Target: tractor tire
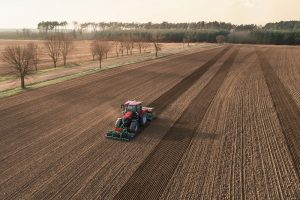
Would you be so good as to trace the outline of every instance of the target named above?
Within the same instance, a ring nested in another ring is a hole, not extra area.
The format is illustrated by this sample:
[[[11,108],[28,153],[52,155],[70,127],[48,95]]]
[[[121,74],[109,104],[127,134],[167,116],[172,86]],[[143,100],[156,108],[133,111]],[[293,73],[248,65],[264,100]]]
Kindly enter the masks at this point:
[[[135,133],[137,133],[139,129],[139,125],[137,121],[132,121],[129,128],[130,132]]]
[[[115,127],[118,128],[120,128],[122,124],[122,118],[118,118],[115,123]]]
[[[147,122],[147,115],[145,112],[143,116],[141,119],[141,124],[142,126],[146,126]]]

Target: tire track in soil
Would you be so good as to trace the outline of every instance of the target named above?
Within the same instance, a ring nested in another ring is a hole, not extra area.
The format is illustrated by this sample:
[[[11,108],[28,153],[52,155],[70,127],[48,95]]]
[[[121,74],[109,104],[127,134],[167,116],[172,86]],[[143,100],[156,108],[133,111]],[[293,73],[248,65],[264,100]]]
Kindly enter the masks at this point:
[[[196,78],[199,78],[209,69],[211,65],[215,64],[217,62],[218,58],[225,54],[231,47],[230,45],[229,47],[225,48],[222,50],[210,60],[206,63],[205,64],[200,66],[199,68],[206,68],[206,70],[195,70],[197,71],[199,76]],[[167,102],[163,102],[165,98],[166,99],[173,99],[172,101],[168,101],[168,102],[172,102],[176,100],[178,96],[173,96],[175,95],[171,93],[166,96],[165,94],[161,95],[164,97],[162,98],[157,98],[162,100],[159,101],[157,100],[154,101],[163,106],[159,107],[162,109],[168,106]],[[172,88],[173,90],[174,88],[178,89],[182,87],[182,81],[181,81]],[[187,85],[189,88],[193,83],[193,79],[191,79]],[[195,73],[195,71],[191,73]],[[209,62],[209,67],[208,65]],[[192,76],[187,76],[190,77]],[[186,87],[185,89],[187,89]]]
[[[178,98],[172,98],[173,96],[177,97],[181,95],[183,93],[193,84],[213,65],[217,62],[219,58],[223,56],[228,50],[232,48],[232,46],[228,46],[217,54],[215,57],[207,62],[188,76],[186,77],[172,88],[155,100],[151,103],[148,106],[157,108],[156,114],[157,113],[158,114],[162,112],[165,107],[175,101]]]
[[[225,115],[227,106],[225,104],[233,101],[239,103],[239,99],[236,101],[234,100],[242,95],[235,95],[237,84],[239,87],[244,76],[248,76],[248,71],[246,75],[242,75],[245,71],[241,71],[247,66],[240,61],[242,60],[248,63],[247,59],[256,53],[252,51],[246,54],[243,50],[245,48],[241,48],[238,56],[235,60],[234,64],[231,69],[205,115],[200,125],[189,146],[177,167],[163,194],[159,199],[211,199],[212,197],[208,194],[208,190],[212,188],[211,184],[214,177],[213,175],[216,167],[219,154],[218,150],[222,144],[226,127],[221,121],[227,117]],[[234,107],[228,107],[232,114],[239,111]],[[232,118],[230,124],[237,120]],[[239,185],[233,189],[239,190]],[[238,159],[236,163],[240,166]],[[222,157],[226,157],[226,155],[222,155]],[[206,137],[211,134],[211,137]]]
[[[182,93],[177,93],[177,90],[184,91],[191,87],[196,81],[200,79],[205,72],[213,65],[218,61],[220,57],[221,57],[232,48],[232,46],[228,46],[215,55],[215,56],[195,70],[189,75],[179,82],[172,88],[165,93],[163,94],[155,100],[148,104],[151,105],[157,105],[156,108],[160,111],[155,113],[160,114],[168,105],[177,100],[177,99],[181,94]],[[59,192],[55,191],[57,192],[57,193],[53,195],[57,196]],[[196,72],[198,76],[193,76]],[[52,195],[54,194],[49,194],[51,195],[46,197],[49,198]],[[175,91],[173,92],[169,92],[170,90]],[[60,188],[61,189],[62,185]]]
[[[157,146],[144,161],[117,194],[113,199],[158,199],[161,195],[174,172],[179,162],[190,143],[199,124],[202,120],[208,108],[223,82],[239,51],[239,49],[235,49],[229,56],[212,79],[199,93],[192,101],[190,105],[186,108],[180,117],[169,130]]]
[[[137,63],[129,64],[124,64],[123,67],[112,68],[108,70],[101,71],[101,73],[96,73],[70,80],[65,81],[62,88],[62,84],[58,85],[56,84],[47,86],[47,90],[55,94],[50,95],[47,93],[42,93],[38,90],[42,90],[40,88],[36,90],[30,90],[25,93],[21,93],[16,95],[0,99],[1,108],[1,112],[6,112],[5,115],[6,116],[10,113],[12,113],[14,109],[19,108],[24,108],[26,104],[30,102],[37,101],[36,104],[37,104],[45,99],[47,100],[51,97],[56,97],[60,93],[62,94],[67,92],[72,89],[79,89],[78,87],[84,86],[85,88],[89,84],[95,81],[99,80],[100,76],[104,80],[110,80],[111,78],[115,78],[115,76],[124,77],[124,73],[131,73],[142,68],[147,67],[155,66],[163,63],[167,61],[172,62],[177,59],[193,57],[197,54],[205,52],[212,52],[217,49],[208,49],[206,50],[198,51],[187,53],[182,53],[175,55],[167,56],[156,60],[142,61]],[[16,98],[17,95],[20,98]]]
[[[65,135],[69,135],[71,134],[74,138],[74,136],[73,134],[75,133],[73,131],[69,131],[65,133],[67,134]],[[129,89],[131,90],[134,90],[138,88],[135,87],[133,88]],[[44,154],[48,152],[50,150],[45,150],[45,153],[42,154]],[[140,84],[139,87],[142,87]],[[154,95],[153,93],[152,95]],[[62,134],[64,135],[66,134]],[[57,143],[57,141],[55,142]],[[51,148],[50,146],[49,148]],[[40,152],[39,154],[41,154]],[[29,155],[31,155],[30,153]],[[145,85],[145,84],[144,83],[144,85]],[[138,90],[139,92],[139,89]],[[104,119],[104,121],[105,121],[105,120]],[[65,129],[65,131],[66,131],[66,130]],[[64,137],[65,137],[66,136],[64,136]],[[68,136],[68,137],[69,137],[70,136]],[[84,135],[84,137],[85,137],[85,136]],[[57,145],[58,144],[56,144],[56,145]],[[36,158],[35,157],[35,159],[36,159]]]
[[[272,98],[275,109],[286,140],[287,145],[289,149],[293,162],[298,178],[300,180],[300,136],[299,132],[300,128],[300,112],[290,93],[287,90],[274,71],[272,67],[263,54],[260,50],[255,50],[258,57],[260,65],[264,75],[270,94]]]
[[[53,110],[55,111],[50,111],[54,113],[55,112],[57,112],[57,110]],[[77,102],[80,102],[80,100],[83,101],[80,99],[78,99]],[[62,119],[66,118],[64,117],[66,116],[62,116]],[[49,114],[48,112],[47,114]],[[60,107],[60,109],[61,109],[61,108]],[[63,111],[62,110],[62,112],[63,112]],[[48,125],[49,127],[49,124]]]
[[[23,127],[25,122],[29,123],[33,123],[29,121],[32,112],[34,117],[44,118],[45,116],[49,116],[49,111],[43,111],[51,107],[54,113],[58,112],[53,109],[61,110],[66,105],[61,105],[61,101],[57,100],[62,100],[66,103],[70,103],[70,101],[66,102],[65,101],[66,96],[71,96],[71,93],[76,96],[79,90],[90,89],[87,91],[93,91],[92,87],[97,89],[97,84],[101,83],[103,85],[105,81],[109,81],[113,83],[123,81],[123,83],[126,83],[126,77],[122,78],[120,74],[117,75],[106,77],[103,79],[91,81],[87,81],[89,82],[76,87],[72,87],[71,89],[56,92],[45,97],[33,100],[30,104],[31,105],[23,104],[22,108],[14,106],[10,108],[10,112],[12,116],[13,121],[15,121],[16,113],[22,117],[26,117],[27,120],[21,122]],[[10,136],[9,134],[0,135],[1,141],[0,143],[4,142],[2,136],[7,138],[11,141],[16,141],[14,137],[18,137],[21,135],[11,134],[17,130],[13,127],[11,127]],[[137,70],[142,70],[137,68],[136,70],[129,70],[127,77],[138,76]],[[7,121],[9,119],[9,115],[4,112],[0,109],[1,116],[5,116],[5,119],[3,125],[8,124]],[[195,54],[186,55],[190,57],[183,57],[186,59],[192,59]],[[40,106],[42,101],[43,107],[36,107],[37,103]],[[170,63],[174,62],[174,65],[176,65],[176,61],[171,60]],[[82,96],[85,97],[89,95],[85,94]],[[78,98],[75,99],[80,102]],[[24,112],[23,115],[20,110]],[[9,143],[6,140],[5,143]],[[35,120],[34,118],[30,120]],[[1,119],[0,122],[1,125]]]
[[[66,96],[71,96],[70,94],[72,91],[74,95],[78,93],[78,88],[73,90],[68,91],[61,94],[58,99],[57,96],[51,102],[49,99],[43,101],[46,102],[41,104],[46,107],[41,108],[39,105],[37,108],[35,103],[31,103],[31,106],[35,109],[28,109],[28,106],[25,106],[26,109],[25,116],[28,116],[24,122],[24,119],[21,123],[22,127],[27,124],[37,123],[37,118],[38,116],[38,120],[43,119],[47,116],[49,116],[49,111],[42,111],[44,110],[50,107],[51,107],[51,111],[50,112],[55,113],[59,112],[63,113],[66,111],[62,110],[65,106],[66,105],[57,100],[61,99],[66,99],[68,97]],[[6,137],[7,140],[8,138],[10,142],[11,143],[21,136],[18,134],[11,134],[16,132],[18,130],[14,127],[10,127],[11,130],[7,131],[10,134],[3,134],[3,137]],[[86,87],[84,88],[89,88],[88,92],[89,91],[93,91],[93,93],[98,94],[93,90],[97,89],[97,85],[95,82],[92,86]],[[94,96],[89,92],[81,96],[86,99],[87,99],[88,96]],[[80,101],[82,101],[81,97],[78,97],[74,99],[78,103],[83,103]],[[1,140],[0,144],[2,143],[4,144],[9,142],[1,138]],[[2,115],[6,117],[4,121],[7,125],[11,123],[7,123],[7,115]],[[15,117],[16,116],[16,112],[20,110],[20,109],[16,111],[15,110],[10,113],[13,113]],[[31,139],[35,138],[31,133],[30,138],[27,138],[27,142],[31,137]],[[34,113],[33,118],[29,119],[31,114],[28,113]],[[153,76],[153,72],[149,71],[149,76]],[[58,116],[62,118],[60,119],[65,119],[65,116],[59,115]],[[65,103],[69,103],[70,105],[70,101],[68,101],[63,100],[64,102]],[[173,66],[178,65],[178,60],[176,64],[173,60],[174,64]],[[126,77],[120,80],[127,82],[126,81]],[[26,134],[25,136],[22,136],[22,140],[26,140],[25,139]],[[185,59],[189,60],[193,57],[188,57]],[[0,153],[0,157],[1,159],[1,154],[3,149],[1,149]],[[24,142],[18,141],[21,142],[20,144],[24,145]],[[50,122],[46,122],[48,123],[53,121],[49,120],[48,120]],[[100,100],[97,104],[101,103]],[[20,115],[20,112],[18,112],[18,115]],[[48,127],[51,124],[47,124]],[[34,131],[30,130],[30,133]],[[24,131],[21,133],[24,134]],[[135,74],[139,74],[137,73],[135,72]],[[43,121],[47,121],[47,120],[43,120]],[[191,54],[194,55],[196,54]],[[161,75],[156,75],[159,76]],[[114,79],[117,80],[119,79]],[[105,89],[108,87],[104,88]]]

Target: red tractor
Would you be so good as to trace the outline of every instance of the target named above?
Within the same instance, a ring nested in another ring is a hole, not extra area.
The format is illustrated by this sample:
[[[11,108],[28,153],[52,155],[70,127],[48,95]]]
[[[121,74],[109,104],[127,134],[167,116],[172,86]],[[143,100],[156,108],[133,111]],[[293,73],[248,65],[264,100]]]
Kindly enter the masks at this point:
[[[115,130],[109,131],[106,136],[107,138],[124,141],[128,141],[134,137],[139,131],[141,126],[146,126],[146,125],[148,121],[152,121],[155,117],[153,110],[155,108],[148,107],[144,107],[142,106],[142,102],[138,101],[128,101],[121,105],[123,116],[122,118],[118,118],[116,121],[115,126]]]

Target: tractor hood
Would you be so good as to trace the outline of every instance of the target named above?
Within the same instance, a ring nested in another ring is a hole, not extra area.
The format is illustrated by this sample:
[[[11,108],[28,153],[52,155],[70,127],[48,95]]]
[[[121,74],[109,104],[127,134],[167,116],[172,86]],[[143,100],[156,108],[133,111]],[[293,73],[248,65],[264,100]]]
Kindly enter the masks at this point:
[[[133,115],[133,112],[131,111],[127,112],[126,112],[123,117],[125,119],[131,119]]]

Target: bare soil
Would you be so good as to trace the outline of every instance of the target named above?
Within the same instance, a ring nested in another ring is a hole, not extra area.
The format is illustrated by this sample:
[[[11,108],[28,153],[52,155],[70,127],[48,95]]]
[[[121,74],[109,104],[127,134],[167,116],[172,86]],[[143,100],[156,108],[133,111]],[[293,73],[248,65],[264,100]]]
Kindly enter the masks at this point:
[[[299,60],[292,57],[285,51],[299,52],[300,48],[267,46],[228,45],[221,48],[166,58],[157,61],[130,65],[117,69],[109,70],[27,92],[0,100],[0,199],[170,199],[300,199],[299,165],[300,123],[299,97],[300,89],[289,77],[298,81],[300,74],[291,73],[299,70]],[[122,142],[105,139],[105,132],[113,127],[115,118],[120,115],[119,104],[129,99],[143,100],[145,105],[155,106],[159,117],[147,127],[132,142]],[[285,66],[282,59],[289,63]]]

